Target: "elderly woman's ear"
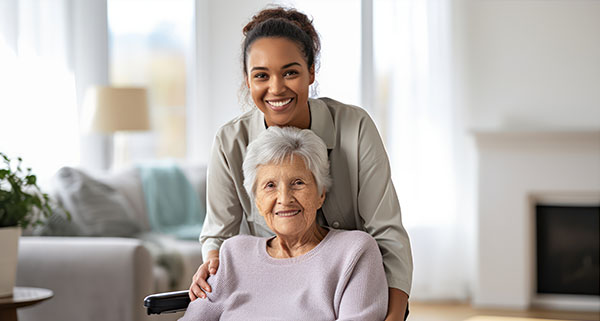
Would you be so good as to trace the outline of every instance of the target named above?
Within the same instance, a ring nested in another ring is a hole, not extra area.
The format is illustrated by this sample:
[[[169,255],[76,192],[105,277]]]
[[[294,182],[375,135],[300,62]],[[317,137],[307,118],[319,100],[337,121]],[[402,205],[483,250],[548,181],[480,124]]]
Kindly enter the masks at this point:
[[[325,200],[326,196],[326,191],[324,188],[323,191],[320,197],[320,206],[321,208]]]

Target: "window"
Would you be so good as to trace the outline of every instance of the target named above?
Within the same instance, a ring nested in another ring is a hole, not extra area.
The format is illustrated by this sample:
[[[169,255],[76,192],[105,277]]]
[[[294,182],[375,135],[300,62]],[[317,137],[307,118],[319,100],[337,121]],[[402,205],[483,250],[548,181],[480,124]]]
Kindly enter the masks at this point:
[[[313,18],[313,24],[320,36],[321,42],[321,66],[316,76],[317,85],[317,97],[329,97],[350,104],[361,105],[361,84],[360,80],[361,66],[361,0],[331,0],[327,1],[317,0],[300,0],[298,1],[279,1],[282,5],[291,6]]]
[[[193,50],[194,0],[108,0],[109,49],[110,69],[110,84],[116,86],[143,86],[148,89],[152,132],[128,135],[130,161],[144,159],[167,158],[186,158],[186,118],[188,101],[187,96]]]
[[[0,151],[12,159],[23,157],[23,169],[30,167],[37,176],[39,185],[43,188],[50,186],[50,179],[61,166],[76,166],[79,161],[79,141],[75,81],[68,55],[70,45],[68,15],[68,10],[64,2],[30,1],[19,2],[13,0],[4,2],[0,15]]]

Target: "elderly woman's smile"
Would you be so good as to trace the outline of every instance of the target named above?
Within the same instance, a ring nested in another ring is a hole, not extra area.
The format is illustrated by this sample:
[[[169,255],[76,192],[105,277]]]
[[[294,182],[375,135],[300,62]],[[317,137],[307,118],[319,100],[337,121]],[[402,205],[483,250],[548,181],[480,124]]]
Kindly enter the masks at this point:
[[[317,211],[321,206],[325,198],[325,192],[319,194],[318,188],[312,173],[306,166],[302,156],[284,158],[281,164],[271,164],[260,165],[257,170],[256,183],[255,187],[256,195],[255,201],[258,209],[270,228],[278,235],[296,238],[301,238],[312,232],[316,227],[315,220]]]

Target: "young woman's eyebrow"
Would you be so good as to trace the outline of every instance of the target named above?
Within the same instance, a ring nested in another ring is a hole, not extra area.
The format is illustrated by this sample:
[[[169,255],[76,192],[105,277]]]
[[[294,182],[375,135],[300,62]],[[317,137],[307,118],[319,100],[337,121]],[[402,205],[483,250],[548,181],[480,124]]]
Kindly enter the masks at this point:
[[[281,67],[281,69],[285,69],[289,67],[297,65],[297,66],[301,66],[301,64],[297,62],[291,62]],[[269,70],[267,69],[269,68],[260,66],[256,66],[251,68],[251,72],[255,71],[256,70]]]
[[[295,65],[300,66],[301,66],[301,64],[297,62],[294,62],[287,64],[282,67],[281,69],[284,69]]]
[[[257,70],[268,70],[268,68],[264,67],[256,66],[258,67],[253,67],[251,68],[251,72]]]

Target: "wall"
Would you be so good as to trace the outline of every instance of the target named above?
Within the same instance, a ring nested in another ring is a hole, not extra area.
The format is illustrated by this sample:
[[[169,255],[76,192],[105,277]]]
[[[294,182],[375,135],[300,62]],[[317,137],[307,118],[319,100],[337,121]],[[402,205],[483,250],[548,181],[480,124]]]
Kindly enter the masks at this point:
[[[455,73],[457,117],[466,119],[465,132],[470,133],[466,149],[469,159],[464,162],[466,184],[473,184],[473,188],[468,187],[476,212],[474,268],[471,282],[475,304],[481,306],[498,306],[514,308],[527,308],[531,302],[530,261],[532,253],[526,244],[530,239],[526,195],[530,189],[539,191],[574,190],[599,190],[600,183],[589,174],[598,175],[598,159],[600,151],[600,137],[598,133],[600,125],[600,0],[460,0],[454,2]],[[587,136],[587,143],[582,146],[573,141],[566,143],[563,134],[569,137]],[[576,146],[566,150],[568,154],[560,154],[557,148],[568,148],[569,144]],[[479,135],[479,146],[475,146],[473,139]],[[519,141],[527,136],[528,143]],[[540,138],[533,144],[532,137]]]
[[[526,0],[464,0],[464,43],[466,83],[466,99],[469,128],[561,129],[600,128],[600,35],[600,1],[590,0],[556,0],[552,1]]]

